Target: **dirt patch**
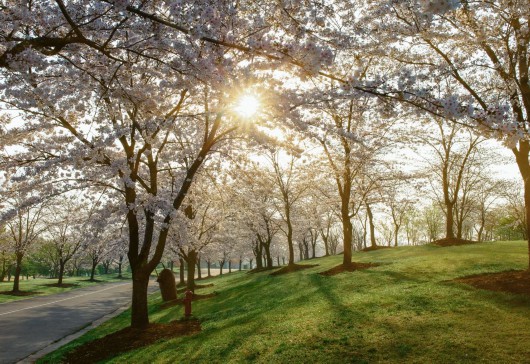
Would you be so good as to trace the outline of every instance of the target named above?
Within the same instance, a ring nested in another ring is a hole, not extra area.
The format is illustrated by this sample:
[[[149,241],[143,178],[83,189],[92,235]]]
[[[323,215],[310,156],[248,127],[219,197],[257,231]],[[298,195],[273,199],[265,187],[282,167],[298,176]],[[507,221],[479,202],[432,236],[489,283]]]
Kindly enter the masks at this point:
[[[44,284],[43,286],[51,287],[66,288],[75,287],[79,285],[77,284],[72,284],[66,283],[60,284],[54,283],[52,284]]]
[[[184,303],[183,297],[178,299],[166,302],[160,305],[160,308],[163,309],[176,306],[179,305],[183,305]],[[202,295],[198,294],[194,294],[192,298],[192,301],[196,301],[211,298],[216,296],[218,294],[214,293],[209,293],[211,294],[206,294]]]
[[[468,245],[472,244],[476,244],[479,242],[475,241],[472,241],[463,239],[453,238],[443,238],[445,239],[440,239],[433,242],[432,244],[438,246],[444,247],[451,246]]]
[[[95,363],[114,356],[118,354],[136,349],[142,347],[150,345],[159,340],[194,334],[201,331],[200,321],[196,320],[184,320],[182,321],[175,321],[167,324],[153,323],[143,330],[131,328],[126,328],[103,337],[87,343],[77,348],[66,356],[63,362],[65,363],[86,364]]]
[[[350,264],[346,264],[348,265],[341,264],[326,271],[318,273],[321,275],[326,276],[331,276],[336,275],[340,273],[347,272],[351,272],[359,270],[362,270],[370,268],[379,266],[381,264],[375,263],[359,263],[353,262]]]
[[[530,296],[530,270],[519,271],[511,270],[513,271],[508,271],[496,273],[491,273],[476,275],[455,279],[456,282],[463,283],[482,289],[494,291],[509,292],[509,293],[524,294]]]
[[[377,246],[372,246],[364,248],[360,251],[366,252],[378,250],[384,249],[388,249],[392,248],[388,246],[383,246],[375,245]]]
[[[293,264],[292,265],[288,265],[270,274],[272,276],[280,275],[295,272],[302,270],[319,266],[318,264],[309,264],[305,265]]]
[[[195,285],[195,289],[200,289],[205,288],[212,287],[215,285],[212,283],[208,284],[206,284],[202,285],[198,284]],[[187,289],[185,286],[184,288],[178,289],[177,288],[177,293],[182,293],[186,291]]]
[[[42,294],[42,292],[38,292],[20,291],[16,292],[8,291],[2,291],[0,294],[4,295],[17,296],[30,296],[35,295]]]

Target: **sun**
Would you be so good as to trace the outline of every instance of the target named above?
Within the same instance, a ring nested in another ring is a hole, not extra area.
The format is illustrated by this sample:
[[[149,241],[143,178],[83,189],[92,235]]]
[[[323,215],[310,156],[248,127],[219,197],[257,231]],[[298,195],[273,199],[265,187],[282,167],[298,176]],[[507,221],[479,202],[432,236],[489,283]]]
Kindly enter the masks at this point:
[[[259,100],[253,95],[248,94],[241,97],[237,103],[234,108],[235,112],[240,116],[246,118],[251,117],[256,114],[259,108],[260,104]]]

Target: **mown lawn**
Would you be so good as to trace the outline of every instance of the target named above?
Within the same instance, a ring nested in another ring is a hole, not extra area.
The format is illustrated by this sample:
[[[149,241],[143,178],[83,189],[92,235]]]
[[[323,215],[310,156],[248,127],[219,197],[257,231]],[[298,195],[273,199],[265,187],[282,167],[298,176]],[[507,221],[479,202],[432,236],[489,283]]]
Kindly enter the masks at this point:
[[[64,292],[74,289],[92,286],[101,283],[113,282],[123,280],[117,278],[117,274],[108,274],[106,275],[99,275],[94,278],[98,281],[96,282],[92,282],[88,281],[89,277],[65,277],[63,280],[63,284],[68,285],[75,285],[68,287],[52,287],[48,285],[57,283],[57,279],[41,278],[32,279],[31,275],[27,281],[25,276],[24,279],[20,281],[20,290],[24,292],[34,292],[34,295],[24,296],[17,296],[2,294],[0,294],[0,304],[6,302],[53,294]],[[11,291],[13,286],[13,281],[9,282],[0,282],[0,292]],[[124,278],[130,279],[130,273],[125,273]]]
[[[316,274],[341,263],[341,256],[310,260],[320,266],[287,275],[271,277],[268,273],[250,274],[238,272],[209,280],[216,286],[200,290],[201,294],[216,291],[217,297],[193,303],[194,315],[202,321],[202,332],[193,336],[173,338],[109,359],[109,363],[416,363],[530,363],[530,296],[486,291],[450,281],[455,278],[474,274],[526,268],[527,260],[526,244],[522,242],[499,242],[455,247],[406,247],[354,254],[355,261],[383,263],[380,267],[328,277]],[[129,322],[129,310],[43,359],[39,363],[58,362],[64,353],[85,342],[125,327]],[[166,322],[181,318],[184,311],[181,306],[160,310],[160,295],[151,295],[151,322]]]

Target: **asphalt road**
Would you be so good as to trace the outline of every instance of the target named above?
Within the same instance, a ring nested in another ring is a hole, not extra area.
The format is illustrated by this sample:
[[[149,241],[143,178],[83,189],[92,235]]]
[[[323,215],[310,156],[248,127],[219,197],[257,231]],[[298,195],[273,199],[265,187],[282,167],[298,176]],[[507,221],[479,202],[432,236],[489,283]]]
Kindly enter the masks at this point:
[[[19,301],[0,304],[0,364],[6,364],[15,363],[44,348],[56,341],[81,329],[104,316],[131,302],[131,282],[119,282],[98,285],[49,296],[37,297]],[[153,280],[150,284],[150,291],[157,290],[158,284]]]

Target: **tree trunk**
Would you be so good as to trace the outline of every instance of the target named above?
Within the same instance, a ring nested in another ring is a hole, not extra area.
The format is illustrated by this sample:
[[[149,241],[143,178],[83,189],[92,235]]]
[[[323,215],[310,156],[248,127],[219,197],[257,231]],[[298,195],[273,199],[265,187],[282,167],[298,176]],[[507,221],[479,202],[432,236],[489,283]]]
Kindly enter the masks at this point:
[[[180,285],[184,285],[185,283],[184,264],[184,260],[183,258],[179,258],[180,265],[179,270],[179,278],[180,282],[179,283]]]
[[[268,269],[272,268],[273,266],[273,262],[270,251],[270,241],[268,241],[265,245],[264,243],[264,247],[266,258],[266,265]]]
[[[144,274],[141,272],[133,273],[133,281],[131,315],[131,327],[136,328],[143,329],[147,327],[149,323],[148,314],[148,304],[147,299],[149,279],[149,274]]]
[[[250,270],[254,269],[253,268],[253,259],[250,259],[249,262]]]
[[[281,257],[277,256],[277,265],[279,268],[280,264],[280,258]]]
[[[219,262],[220,267],[219,265],[220,272],[219,270],[220,274],[218,275],[222,275],[223,273],[223,268],[225,261],[223,260],[221,261],[219,261]]]
[[[95,279],[95,272],[97,265],[97,260],[94,260],[93,258],[91,272],[90,281],[94,281]]]
[[[237,270],[241,271],[242,269],[242,257],[240,257],[239,262],[239,269]]]
[[[231,273],[231,260],[229,260],[228,265],[229,273]]]
[[[199,255],[197,255],[197,277],[199,280],[202,279],[201,264],[201,260]]]
[[[195,266],[197,263],[197,254],[198,253],[193,250],[189,251],[188,251],[187,255],[185,258],[187,266],[187,280],[186,285],[188,290],[191,290],[193,293],[195,289]]]
[[[12,292],[16,293],[20,292],[20,277],[22,265],[22,262],[23,254],[17,254],[16,257],[16,263],[14,279],[13,287]]]
[[[301,243],[298,244],[299,252],[299,261],[302,261],[303,259],[303,244]]]
[[[290,218],[290,212],[287,207],[286,210],[286,216],[288,232],[287,233],[287,237],[289,253],[289,260],[288,264],[290,265],[294,265],[295,264],[294,260],[294,256],[293,235],[293,230]]]
[[[262,254],[262,250],[263,246],[259,242],[258,240],[257,246],[254,250],[254,254],[256,259],[256,269],[258,269],[258,270],[263,268]]]
[[[512,150],[515,155],[517,164],[524,182],[524,195],[526,219],[526,225],[525,230],[528,248],[528,270],[530,271],[530,203],[530,163],[529,159],[530,147],[530,141],[521,140],[519,143],[519,149],[513,148]]]
[[[208,275],[206,276],[211,277],[211,262],[209,258],[207,261],[207,267]]]
[[[369,204],[366,204],[367,213],[369,222],[370,231],[370,235],[371,247],[376,247],[377,245],[375,237],[375,226],[373,220],[373,216],[372,211]]]
[[[349,193],[347,202],[344,196],[342,196],[341,201],[341,215],[343,235],[343,265],[350,265],[352,262],[352,241],[353,227],[349,215]]]
[[[65,261],[62,259],[60,259],[59,264],[59,272],[58,283],[57,283],[60,287],[63,283],[64,269],[65,269],[66,261]]]
[[[451,202],[447,202],[445,203],[446,207],[446,238],[450,239],[455,238],[454,229],[454,206]]]
[[[122,278],[122,263],[121,260],[118,264],[118,278]]]

